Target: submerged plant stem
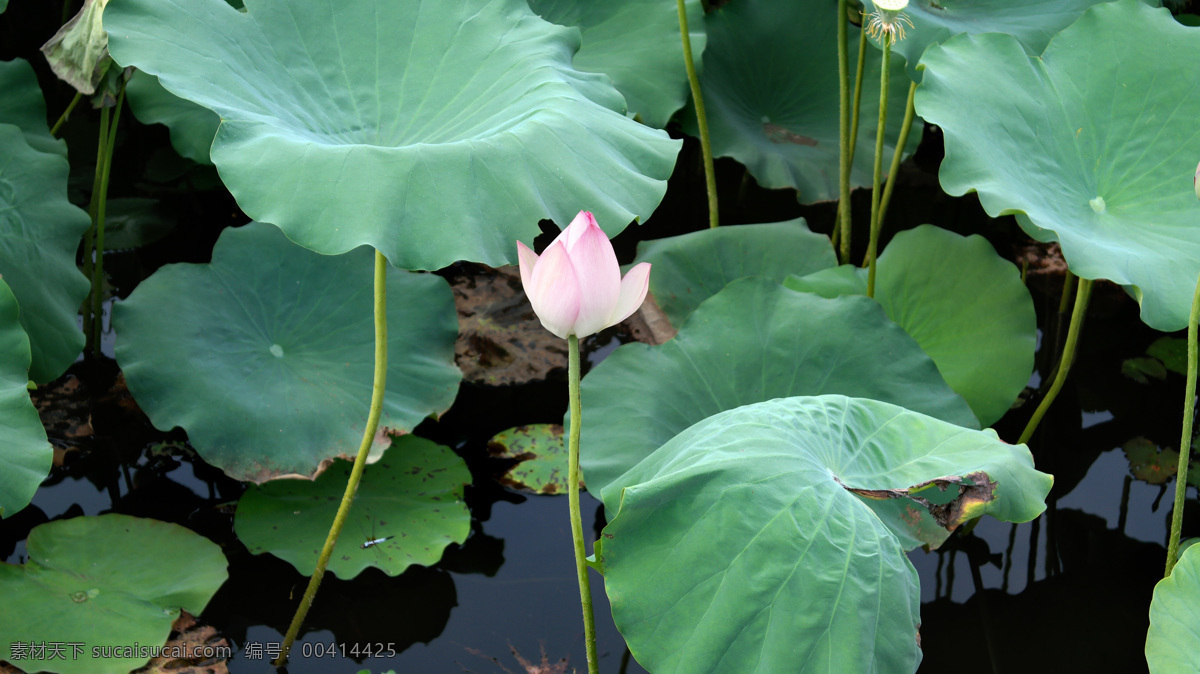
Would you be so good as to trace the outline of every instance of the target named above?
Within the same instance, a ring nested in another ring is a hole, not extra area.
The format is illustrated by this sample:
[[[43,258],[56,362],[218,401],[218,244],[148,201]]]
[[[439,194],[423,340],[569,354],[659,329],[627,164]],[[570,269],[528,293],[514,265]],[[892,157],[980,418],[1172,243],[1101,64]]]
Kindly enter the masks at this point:
[[[700,137],[708,200],[710,229],[718,226],[718,204],[714,169],[711,145],[705,109],[693,58],[684,0],[677,0],[677,8],[685,66],[694,103]]]
[[[884,33],[881,39],[882,45],[881,84],[879,107],[879,116],[875,148],[870,217],[870,236],[868,245],[867,262],[869,268],[868,279],[867,296],[873,298],[875,285],[877,250],[880,225],[879,212],[881,197],[880,190],[882,169],[883,147],[885,137],[889,86],[891,39],[890,34]]]
[[[569,389],[570,429],[568,448],[569,452],[568,491],[571,527],[585,632],[586,649],[589,674],[598,674],[598,665],[595,628],[579,500],[580,467],[579,460],[579,442],[581,426],[580,375],[580,359],[578,338],[573,334],[568,336],[569,356],[569,370],[568,375]]]
[[[917,83],[911,82],[907,98],[905,114],[900,133],[890,166],[886,185],[880,201],[878,219],[880,223],[885,219],[887,208],[895,186],[904,149],[907,143],[908,139],[915,116],[915,109],[914,102]]]
[[[1074,358],[1084,316],[1089,302],[1093,284],[1092,280],[1080,278],[1078,282],[1075,301],[1064,349],[1051,388],[1039,404],[1017,443],[1025,444],[1030,438],[1061,389],[1067,377]]]
[[[366,460],[375,437],[381,414],[386,383],[388,350],[386,273],[388,264],[386,258],[377,250],[375,254],[374,277],[374,314],[375,340],[373,386],[369,414],[361,443],[341,502],[309,583],[285,636],[280,654],[273,664],[278,667],[286,663],[288,655],[314,599],[335,546],[347,518],[366,464]]]
[[[1188,484],[1187,475],[1190,459],[1194,408],[1197,379],[1198,343],[1197,326],[1200,315],[1200,279],[1198,279],[1188,324],[1187,344],[1188,364],[1181,436],[1177,469],[1175,494],[1166,564],[1164,577],[1170,576],[1178,559],[1184,502]]]
[[[839,140],[840,144],[838,223],[837,231],[839,239],[837,243],[840,263],[849,262],[851,238],[850,227],[851,221],[849,176],[850,172],[850,99],[848,76],[848,0],[838,0],[837,38],[839,81]]]
[[[107,194],[115,141],[125,94],[125,84],[123,80],[107,133],[106,148],[98,196],[92,195],[96,206],[94,221],[94,237],[95,255],[94,276],[92,280],[92,333],[91,337],[94,356],[101,356],[101,338],[103,330],[103,296],[104,276],[103,261]],[[101,133],[106,133],[102,126]]]

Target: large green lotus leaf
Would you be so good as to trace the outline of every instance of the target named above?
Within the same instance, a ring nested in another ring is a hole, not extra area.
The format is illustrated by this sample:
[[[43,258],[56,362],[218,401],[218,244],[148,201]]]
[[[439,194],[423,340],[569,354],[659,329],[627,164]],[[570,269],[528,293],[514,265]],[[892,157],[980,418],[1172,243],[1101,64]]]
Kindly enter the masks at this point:
[[[322,256],[290,243],[277,229],[258,222],[223,232],[213,251],[212,264],[179,264],[163,267],[115,307],[116,355],[131,391],[157,428],[183,427],[203,458],[235,478],[259,482],[285,474],[312,475],[328,457],[355,455],[365,428],[373,380],[373,253],[366,247],[341,256]],[[390,270],[387,278],[389,351],[387,385],[377,443],[386,447],[383,431],[408,431],[428,415],[444,412],[454,400],[461,374],[452,362],[457,323],[451,290],[441,277]]]
[[[650,289],[659,306],[677,327],[701,302],[720,291],[731,281],[748,276],[763,276],[781,282],[790,274],[804,274],[836,266],[837,261],[828,237],[811,232],[802,218],[778,223],[712,228],[678,236],[639,243],[637,262],[651,262]]]
[[[172,146],[180,155],[198,163],[213,164],[208,154],[220,122],[220,117],[212,111],[188,100],[178,97],[164,89],[157,78],[142,71],[135,71],[126,85],[127,98],[131,111],[139,121],[145,124],[161,123],[168,127]]]
[[[925,225],[897,234],[878,259],[875,297],[890,318],[908,332],[934,361],[947,384],[965,399],[982,425],[988,427],[1004,415],[1027,383],[1033,368],[1038,323],[1032,300],[1016,266],[999,257],[985,238],[975,235],[964,237],[937,227]],[[832,298],[845,294],[866,294],[867,270],[846,265],[802,277],[793,277],[784,282],[788,288]]]
[[[544,19],[561,25],[578,27],[582,33],[582,46],[573,59],[574,66],[583,71],[604,73],[612,79],[614,85],[625,97],[630,113],[636,113],[642,122],[652,127],[664,128],[671,116],[690,99],[676,3],[657,0],[621,0],[614,2],[595,2],[591,0],[529,0],[530,8]],[[700,64],[706,41],[703,12],[700,0],[685,0],[693,62]]]
[[[228,576],[226,560],[218,545],[184,527],[164,522],[116,514],[53,521],[35,528],[27,540],[28,561],[22,566],[0,564],[0,593],[5,597],[5,610],[0,611],[0,633],[5,636],[0,658],[31,671],[95,674],[124,674],[150,661],[146,649],[164,644],[181,609],[198,616]],[[65,651],[61,657],[17,657],[11,652],[15,643],[63,643]],[[117,648],[106,657],[93,657],[93,647]],[[72,658],[72,643],[83,646]]]
[[[966,427],[979,428],[965,401],[946,385],[934,364],[910,336],[888,319],[877,303],[865,297],[824,298],[787,289],[768,279],[749,278],[735,281],[698,307],[669,342],[653,347],[638,343],[622,345],[583,379],[581,390],[583,421],[581,432],[581,464],[590,490],[596,494],[684,429],[710,416],[729,409],[774,398],[835,393],[892,402]]]
[[[1165,674],[1200,671],[1200,546],[1190,545],[1181,555],[1170,576],[1159,581],[1155,587],[1149,613],[1150,626],[1147,634],[1145,650],[1149,669],[1152,674]]]
[[[21,128],[29,145],[38,151],[66,156],[67,152],[65,141],[50,136],[47,120],[46,108],[42,93],[32,66],[24,59],[15,59],[11,61],[0,61],[0,89],[4,94],[0,99],[0,123],[13,124]]]
[[[447,448],[413,435],[398,436],[383,459],[366,467],[353,504],[327,568],[342,579],[353,578],[371,565],[394,577],[413,564],[432,565],[439,560],[446,545],[464,542],[470,530],[470,512],[462,499],[464,486],[472,481],[464,460]],[[313,481],[298,479],[277,480],[249,488],[239,502],[235,523],[236,532],[253,554],[269,552],[291,563],[303,576],[312,574],[345,490],[353,463],[337,460]]]
[[[222,120],[211,150],[211,159],[243,210],[255,219],[280,225],[295,242],[326,254],[339,254],[364,244],[377,248],[397,267],[432,270],[463,259],[498,265],[516,261],[515,240],[533,241],[542,217],[567,224],[581,209],[591,210],[610,235],[652,212],[663,195],[680,143],[624,117],[625,102],[605,76],[574,70],[570,59],[579,45],[579,32],[541,21],[522,0],[467,0],[450,4],[437,0],[353,0],[332,5],[320,0],[252,0],[243,14],[220,0],[116,0],[104,15],[113,58],[158,76],[165,89],[217,112]]]
[[[1029,450],[1001,442],[992,431],[969,430],[883,402],[830,395],[772,400],[720,413],[687,429],[604,490],[604,503],[616,516],[604,530],[601,554],[614,620],[638,662],[653,672],[914,672],[919,661],[919,582],[899,537],[913,537],[922,523],[934,522],[942,540],[961,522],[986,514],[1014,523],[1028,521],[1042,512],[1053,478],[1035,470]],[[899,505],[890,512],[871,507],[877,498]]]
[[[1012,36],[999,35],[960,36],[929,48],[922,61],[927,70],[916,100],[917,111],[945,132],[946,156],[940,171],[941,186],[953,196],[976,190],[983,206],[991,216],[1014,213],[1027,234],[1041,241],[1059,241],[1071,271],[1086,279],[1106,278],[1127,287],[1142,306],[1142,320],[1155,329],[1171,331],[1185,327],[1200,266],[1200,228],[1192,182],[1200,147],[1200,96],[1190,64],[1200,60],[1200,30],[1179,25],[1165,9],[1151,9],[1136,0],[1099,4],[1054,38],[1041,57],[1029,57]]]
[[[826,0],[797,0],[781,3],[768,0],[741,0],[723,6],[707,17],[708,42],[701,81],[714,155],[732,157],[745,165],[760,185],[771,188],[795,187],[803,203],[837,199],[839,164],[839,97],[835,6]],[[881,54],[869,49],[865,68],[858,147],[850,180],[854,186],[871,185],[878,109]],[[902,59],[892,59],[885,152],[890,158],[902,125],[909,85]],[[694,115],[688,116],[683,127],[689,134],[698,135]],[[915,150],[920,134],[911,134],[908,151]],[[857,41],[857,29],[851,27],[851,41]],[[852,55],[851,69],[855,67],[857,52]]]
[[[908,73],[913,81],[921,82],[917,66],[923,52],[931,44],[944,41],[957,34],[1004,33],[1014,36],[1030,54],[1040,54],[1054,35],[1078,18],[1085,10],[1103,0],[941,0],[911,0],[904,12],[911,22],[912,28],[906,27],[906,37],[893,45],[893,51],[903,56],[908,65]],[[864,3],[869,13],[875,4],[869,0]],[[1152,0],[1146,0],[1147,4],[1158,4]]]
[[[39,383],[51,381],[68,369],[82,349],[85,338],[77,324],[78,308],[89,290],[89,283],[75,266],[75,254],[82,236],[91,225],[88,215],[67,200],[68,162],[63,154],[41,152],[30,146],[22,129],[11,124],[0,123],[0,273],[16,297],[20,308],[20,321],[30,340],[33,358],[28,377]]]
[[[18,320],[18,309],[16,299],[6,283],[0,277],[0,518],[13,514],[26,506],[51,468],[53,453],[37,411],[30,398],[27,386],[31,353],[29,341]]]

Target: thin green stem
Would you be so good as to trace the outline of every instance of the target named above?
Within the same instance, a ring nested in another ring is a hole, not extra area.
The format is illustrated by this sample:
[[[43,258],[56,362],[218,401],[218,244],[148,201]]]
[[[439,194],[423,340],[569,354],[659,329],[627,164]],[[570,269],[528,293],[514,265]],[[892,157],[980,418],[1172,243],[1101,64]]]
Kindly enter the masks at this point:
[[[711,145],[705,108],[693,58],[684,0],[677,0],[677,8],[685,66],[694,103],[700,137],[705,173],[709,212],[710,228],[718,227],[718,204],[714,169]]]
[[[596,636],[579,500],[580,467],[579,462],[579,442],[581,425],[580,378],[580,360],[578,338],[573,334],[568,336],[569,356],[568,371],[570,416],[568,490],[571,527],[585,632],[586,649],[589,674],[598,674],[598,661],[596,647]]]
[[[93,343],[94,335],[93,326],[94,322],[93,297],[102,290],[95,284],[94,263],[94,246],[98,208],[103,178],[103,169],[107,155],[107,148],[110,111],[109,107],[102,107],[100,113],[100,122],[97,141],[97,153],[93,183],[88,210],[91,224],[84,237],[83,252],[83,262],[84,272],[92,287],[83,309],[83,329],[87,343],[84,350],[99,350]]]
[[[58,131],[68,118],[82,97],[82,92],[77,92],[67,107],[50,130],[51,136],[57,136]]]
[[[108,130],[103,168],[94,224],[94,232],[95,258],[92,300],[93,331],[92,340],[93,352],[96,357],[101,356],[101,338],[103,330],[103,300],[104,272],[103,267],[105,226],[107,194],[116,135],[125,96],[125,84],[123,80]]]
[[[870,220],[870,233],[867,256],[867,262],[869,266],[867,296],[873,298],[875,285],[877,249],[880,225],[879,212],[881,193],[882,164],[888,101],[890,67],[891,35],[885,32],[882,37],[881,85],[879,107],[879,116],[875,147]]]
[[[867,37],[865,29],[860,29],[860,36],[856,69],[854,94],[851,117],[849,151],[849,163],[852,167],[855,155],[859,124],[866,54]]]
[[[1088,279],[1079,279],[1076,294],[1075,305],[1073,309],[1065,345],[1051,388],[1039,404],[1017,443],[1024,444],[1028,442],[1043,417],[1059,393],[1068,375],[1075,356],[1075,352],[1092,290],[1093,281]]]
[[[1198,279],[1189,320],[1187,342],[1188,364],[1183,415],[1183,420],[1176,479],[1176,486],[1165,572],[1165,576],[1170,576],[1178,559],[1184,503],[1188,484],[1187,475],[1190,459],[1194,408],[1196,391],[1198,350],[1197,324],[1200,317],[1200,279]]]
[[[839,240],[838,242],[839,258],[842,263],[848,262],[850,258],[851,233],[850,188],[849,176],[850,170],[850,95],[848,77],[848,0],[838,0],[837,38],[839,82],[839,186],[838,223]]]
[[[347,518],[366,464],[367,457],[374,440],[380,419],[386,383],[388,350],[386,273],[388,264],[382,253],[375,251],[374,290],[375,361],[372,396],[368,419],[359,449],[342,500],[307,588],[285,636],[280,655],[273,664],[281,667],[284,663],[315,597],[333,550]]]
[[[887,176],[887,181],[880,202],[878,219],[880,223],[884,222],[888,205],[895,186],[903,151],[907,143],[908,139],[915,116],[914,100],[917,83],[912,81],[908,93],[905,114],[900,133]]]

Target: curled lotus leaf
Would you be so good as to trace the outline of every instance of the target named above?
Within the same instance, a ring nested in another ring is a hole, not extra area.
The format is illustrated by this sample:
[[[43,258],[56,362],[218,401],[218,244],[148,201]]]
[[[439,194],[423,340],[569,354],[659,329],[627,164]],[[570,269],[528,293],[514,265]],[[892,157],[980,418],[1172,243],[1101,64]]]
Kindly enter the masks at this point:
[[[216,112],[222,120],[211,148],[211,160],[243,210],[254,219],[278,225],[296,243],[325,254],[340,254],[366,243],[383,253],[393,265],[409,269],[439,269],[461,259],[496,265],[516,262],[515,240],[533,242],[541,218],[567,223],[581,208],[593,211],[610,236],[652,212],[663,196],[681,143],[625,117],[625,101],[604,75],[577,71],[570,62],[579,45],[579,31],[551,24],[535,16],[523,0],[468,0],[450,5],[439,0],[354,0],[332,4],[315,0],[250,0],[243,14],[221,0],[121,0],[104,14],[114,60],[157,76],[166,90]]]
[[[991,431],[970,430],[883,402],[827,395],[776,399],[736,408],[707,418],[679,434],[603,490],[604,504],[615,515],[603,532],[600,554],[614,619],[637,661],[653,672],[914,672],[920,660],[918,578],[904,551],[923,543],[936,546],[964,521],[986,514],[1014,523],[1028,521],[1042,512],[1053,478],[1035,470],[1029,449],[1004,443]]]
[[[0,518],[16,513],[27,505],[49,472],[52,464],[53,450],[47,439],[47,435],[27,389],[28,369],[31,359],[29,340],[18,321],[18,309],[16,299],[4,280],[0,277]]]

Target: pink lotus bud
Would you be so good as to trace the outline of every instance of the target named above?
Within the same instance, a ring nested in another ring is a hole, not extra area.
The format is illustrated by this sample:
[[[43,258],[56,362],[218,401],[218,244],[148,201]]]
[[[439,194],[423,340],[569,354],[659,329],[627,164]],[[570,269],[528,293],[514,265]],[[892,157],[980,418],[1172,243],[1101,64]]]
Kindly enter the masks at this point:
[[[650,263],[640,263],[630,270],[623,279],[611,243],[590,212],[581,211],[540,256],[518,240],[519,264],[523,286],[534,310],[544,327],[555,335],[565,339],[572,334],[582,338],[623,321],[642,304],[648,290]]]

